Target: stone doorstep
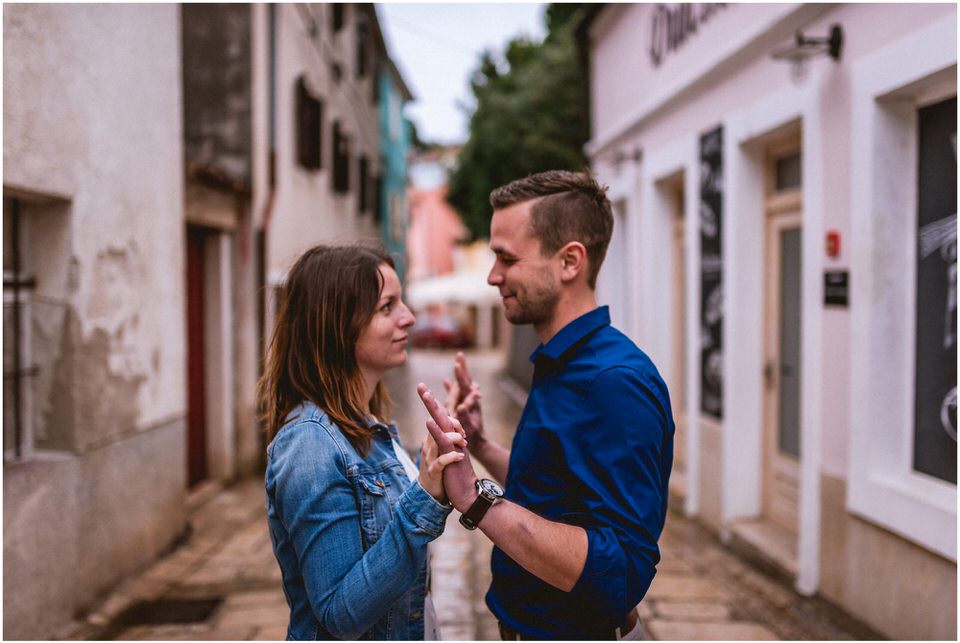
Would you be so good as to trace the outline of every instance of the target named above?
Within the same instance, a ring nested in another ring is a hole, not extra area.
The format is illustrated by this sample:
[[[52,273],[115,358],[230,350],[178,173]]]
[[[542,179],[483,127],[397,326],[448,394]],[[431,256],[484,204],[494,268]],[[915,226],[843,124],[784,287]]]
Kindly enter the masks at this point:
[[[732,597],[731,593],[725,591],[713,581],[709,579],[691,575],[657,575],[646,594],[645,600],[672,600],[676,601],[693,600],[724,600]]]
[[[709,602],[673,601],[659,600],[652,603],[653,619],[700,621],[708,621],[729,620],[731,615],[731,608],[727,603]]]
[[[753,520],[737,521],[731,524],[723,539],[726,546],[733,552],[754,563],[763,570],[780,579],[792,584],[797,576],[797,563],[796,536],[767,520]]]
[[[723,621],[694,623],[658,620],[654,620],[645,623],[647,631],[654,639],[663,640],[779,640],[779,637],[767,628],[757,623]]]

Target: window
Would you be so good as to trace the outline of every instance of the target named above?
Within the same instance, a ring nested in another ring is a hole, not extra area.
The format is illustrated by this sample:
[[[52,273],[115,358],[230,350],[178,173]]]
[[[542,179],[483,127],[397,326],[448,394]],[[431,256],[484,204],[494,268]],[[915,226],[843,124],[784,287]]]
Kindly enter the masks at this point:
[[[957,99],[954,97],[917,109],[918,139],[918,203],[916,276],[916,355],[913,454],[913,470],[953,483],[957,483],[957,428],[956,405],[957,357],[957,194],[956,173]]]
[[[374,205],[374,211],[375,221],[379,227],[384,223],[384,205],[386,198],[384,191],[384,179],[382,169],[381,172],[377,174],[375,181],[375,192],[374,197],[376,201]],[[381,161],[381,168],[385,167],[383,161]]]
[[[940,468],[918,443],[918,432],[950,440],[940,418],[944,397],[956,385],[955,374],[941,372],[947,331],[956,321],[949,302],[952,258],[940,252],[952,244],[934,228],[924,228],[955,212],[955,201],[940,204],[946,208],[924,213],[926,197],[917,192],[932,189],[935,173],[925,178],[925,130],[930,126],[943,129],[951,165],[941,169],[956,181],[955,151],[956,119],[936,125],[937,116],[923,109],[956,97],[956,20],[951,16],[919,29],[856,61],[851,67],[851,166],[859,169],[851,175],[851,207],[852,269],[850,295],[851,353],[851,418],[847,503],[851,513],[886,528],[950,560],[957,561],[957,485],[932,473]],[[940,370],[939,381],[947,386],[927,400],[916,395],[923,378]],[[937,346],[924,347],[925,320],[931,315],[940,318]],[[929,312],[918,311],[928,295],[938,306]],[[928,269],[938,276],[938,283],[920,284]],[[937,197],[955,199],[955,186]],[[924,266],[926,249],[934,264]]]
[[[340,31],[344,25],[345,21],[345,7],[344,3],[332,3],[332,19],[331,24],[333,32],[336,33]]]
[[[364,155],[360,155],[358,166],[359,171],[358,176],[358,209],[361,214],[367,213],[369,206],[369,167],[368,158]]]
[[[349,191],[350,187],[350,175],[349,166],[350,157],[349,150],[350,142],[348,137],[342,133],[339,121],[333,123],[333,190],[337,193],[345,193]]]
[[[3,449],[5,462],[18,460],[30,455],[33,449],[33,378],[36,372],[31,359],[31,330],[32,296],[36,281],[24,270],[24,223],[21,199],[4,197],[3,207],[4,240],[3,263],[3,318],[4,340],[3,371],[4,386]]]
[[[357,40],[356,49],[356,77],[361,78],[365,77],[367,73],[369,52],[370,30],[369,23],[369,16],[365,13],[358,13],[356,23],[356,36]]]
[[[297,80],[296,93],[296,121],[297,125],[296,142],[297,161],[300,165],[309,170],[316,170],[322,167],[322,117],[323,107],[322,102],[311,94],[307,86],[305,76],[301,75]]]

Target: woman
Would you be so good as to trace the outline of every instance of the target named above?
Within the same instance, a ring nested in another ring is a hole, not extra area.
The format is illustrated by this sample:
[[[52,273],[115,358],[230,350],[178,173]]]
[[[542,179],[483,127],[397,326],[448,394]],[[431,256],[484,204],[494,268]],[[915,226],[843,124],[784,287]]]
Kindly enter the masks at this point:
[[[392,260],[383,252],[365,248],[316,246],[302,255],[289,272],[258,396],[271,442],[267,449],[266,508],[273,549],[281,569],[285,595],[291,610],[288,639],[420,639],[435,633],[427,588],[427,544],[441,534],[449,511],[442,484],[443,467],[464,457],[455,451],[438,457],[436,444],[428,435],[423,441],[419,473],[399,443],[396,428],[384,421],[391,402],[381,380],[386,371],[406,363],[407,329],[415,320],[400,298],[401,288]],[[466,444],[461,434],[450,435],[460,445]]]

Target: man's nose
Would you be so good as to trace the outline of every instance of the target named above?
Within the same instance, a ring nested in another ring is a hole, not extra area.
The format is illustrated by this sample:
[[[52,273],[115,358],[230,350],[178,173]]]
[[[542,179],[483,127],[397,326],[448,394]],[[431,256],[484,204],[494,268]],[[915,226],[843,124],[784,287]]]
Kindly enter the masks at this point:
[[[501,273],[494,266],[488,274],[487,283],[492,286],[496,286],[502,283],[503,277]]]

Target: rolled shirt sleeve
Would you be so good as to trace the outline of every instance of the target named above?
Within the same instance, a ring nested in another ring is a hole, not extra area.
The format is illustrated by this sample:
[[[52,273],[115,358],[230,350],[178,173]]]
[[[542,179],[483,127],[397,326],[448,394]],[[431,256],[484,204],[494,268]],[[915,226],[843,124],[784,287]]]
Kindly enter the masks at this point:
[[[626,613],[640,601],[650,586],[659,558],[657,540],[663,527],[666,509],[668,476],[672,455],[672,420],[665,408],[670,403],[656,383],[630,367],[612,367],[603,371],[593,380],[585,393],[583,422],[561,436],[565,455],[572,463],[571,469],[578,472],[581,511],[565,516],[563,520],[584,527],[588,537],[588,555],[582,574],[572,590],[613,627],[618,626]]]

